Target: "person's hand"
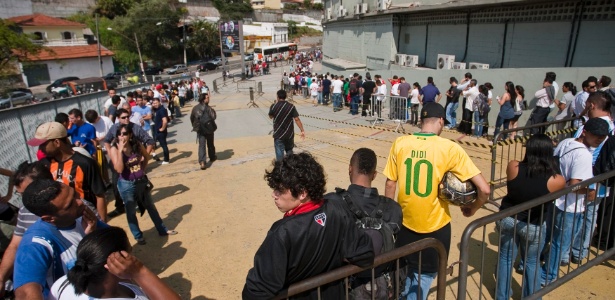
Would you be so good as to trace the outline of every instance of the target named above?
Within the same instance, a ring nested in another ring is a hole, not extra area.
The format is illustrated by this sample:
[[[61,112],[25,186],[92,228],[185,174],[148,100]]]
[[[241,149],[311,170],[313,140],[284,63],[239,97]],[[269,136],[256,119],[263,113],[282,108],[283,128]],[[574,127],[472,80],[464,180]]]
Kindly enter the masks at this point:
[[[465,217],[472,217],[481,206],[481,205],[478,204],[481,203],[477,200],[471,204],[460,207],[460,208],[462,212]]]
[[[125,251],[111,253],[107,259],[107,264],[105,264],[105,268],[112,274],[116,276],[121,279],[133,279],[144,267],[142,263],[135,257]]]
[[[97,223],[98,219],[97,219],[95,214],[94,213],[90,208],[86,206],[84,209],[82,216],[82,227],[83,227],[86,234],[88,234],[96,230],[97,226]]]
[[[127,140],[125,139],[120,138],[119,140],[118,138],[117,144],[118,150],[122,151],[125,147],[127,144]]]
[[[305,133],[303,130],[300,134],[300,135],[303,141],[304,139],[305,141]]]
[[[81,142],[79,141],[75,141],[74,145],[78,147],[81,147]]]

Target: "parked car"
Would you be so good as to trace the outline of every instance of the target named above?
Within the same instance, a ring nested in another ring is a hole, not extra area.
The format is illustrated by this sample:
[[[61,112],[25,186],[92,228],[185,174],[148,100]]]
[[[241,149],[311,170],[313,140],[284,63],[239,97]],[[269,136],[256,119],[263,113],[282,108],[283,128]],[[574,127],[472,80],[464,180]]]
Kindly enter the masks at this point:
[[[113,72],[106,74],[103,78],[106,80],[121,79],[121,77],[125,75],[123,72]]]
[[[154,67],[149,67],[145,68],[144,73],[145,71],[145,75],[157,75],[162,74],[163,70],[162,68],[153,66]]]
[[[81,79],[78,77],[72,76],[70,77],[66,77],[60,78],[56,80],[46,88],[47,92],[51,93],[53,88],[59,87],[65,84],[66,82]]]
[[[110,87],[116,87],[116,85],[112,85],[112,83],[107,82],[104,78],[98,77],[89,77],[91,78],[86,78],[78,80],[67,82],[66,87],[70,95],[76,95],[85,94],[107,90]]]
[[[188,68],[183,64],[177,64],[170,68],[166,73],[169,74],[174,74],[183,73],[188,71]]]
[[[219,66],[222,66],[222,59],[219,57],[217,57],[213,59],[208,62],[215,64]],[[226,64],[228,64],[228,60],[226,60]]]
[[[20,91],[14,91],[12,92],[8,92],[3,95],[0,95],[0,109],[4,109],[13,107],[19,104],[27,104],[31,103],[34,99],[34,94]]]
[[[218,67],[218,65],[212,62],[205,62],[207,63],[203,63],[198,66],[198,70],[201,71],[216,70]]]
[[[252,53],[248,54],[247,53],[244,57],[244,61],[253,61],[254,59],[254,54]]]

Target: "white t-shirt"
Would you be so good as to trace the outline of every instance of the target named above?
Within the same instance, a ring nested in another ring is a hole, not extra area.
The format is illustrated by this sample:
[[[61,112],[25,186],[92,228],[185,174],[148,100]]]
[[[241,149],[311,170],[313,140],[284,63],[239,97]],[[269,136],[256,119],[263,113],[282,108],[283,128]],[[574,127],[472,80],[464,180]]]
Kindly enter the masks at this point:
[[[568,183],[571,179],[586,180],[593,177],[592,167],[592,154],[588,148],[582,143],[578,142],[572,137],[561,142],[554,151],[554,155],[559,156],[560,168],[562,175]],[[571,213],[582,213],[585,209],[585,193],[570,193],[557,199],[555,203],[559,210]]]
[[[313,81],[310,86],[310,88],[311,96],[315,96],[314,97],[318,96],[318,90],[319,84],[314,81]]]
[[[479,93],[478,87],[474,86],[468,90],[462,92],[463,96],[467,98],[466,103],[465,109],[472,111],[474,111],[473,108],[473,104],[475,99],[478,97]]]
[[[294,86],[295,82],[295,78],[291,76],[289,78],[289,84]]]
[[[391,95],[395,96],[399,96],[399,91],[398,86],[399,88],[399,82],[395,84],[394,84],[391,89]]]
[[[383,84],[377,88],[377,101],[382,101],[385,99],[385,95],[387,95],[387,86]]]
[[[106,109],[107,111],[112,104],[112,98],[108,98],[104,104],[105,111]],[[119,104],[118,107],[120,108],[126,103],[127,103],[125,98],[120,96],[121,99]]]
[[[344,82],[338,79],[339,80],[335,80],[332,82],[333,92],[334,94],[337,93],[341,94],[343,88]]]
[[[96,300],[101,298],[91,297],[85,294],[76,295],[73,285],[69,283],[66,274],[55,282],[51,288],[50,294],[48,298],[50,300]],[[135,294],[135,298],[106,298],[104,299],[125,300],[130,300],[134,299],[139,300],[147,300],[149,299],[141,289],[139,286],[129,283],[123,282],[119,282],[119,284],[128,288]]]
[[[106,116],[99,116],[99,119],[95,123],[91,123],[94,127],[96,131],[96,137],[98,138],[105,137],[109,130],[113,125],[113,122]]]
[[[418,89],[414,88],[411,92],[410,94],[411,98],[411,103],[414,104],[420,104],[419,97],[420,94]]]

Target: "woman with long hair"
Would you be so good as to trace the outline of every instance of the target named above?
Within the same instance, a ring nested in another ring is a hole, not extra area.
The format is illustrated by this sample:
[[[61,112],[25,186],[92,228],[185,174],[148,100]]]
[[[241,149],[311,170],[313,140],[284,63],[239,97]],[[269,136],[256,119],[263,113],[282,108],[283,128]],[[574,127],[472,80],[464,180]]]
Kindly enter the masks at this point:
[[[518,124],[518,121],[522,114],[523,113],[524,105],[523,103],[525,95],[523,86],[517,85],[515,87],[515,91],[517,95],[513,108],[514,108],[514,115],[513,119],[510,120],[509,129],[513,129],[517,128]],[[516,137],[516,132],[511,132],[510,138],[513,139]]]
[[[555,99],[554,102],[558,109],[558,111],[555,117],[555,120],[561,120],[572,116],[571,103],[575,101],[575,97],[577,90],[573,83],[569,82],[565,82],[562,87],[562,90],[564,94],[561,99],[562,100]],[[556,130],[561,131],[567,127],[566,123],[562,122],[556,124]],[[559,141],[563,140],[566,136],[566,134],[558,134],[556,139]]]
[[[142,214],[147,211],[160,236],[173,235],[177,234],[176,231],[167,229],[162,220],[151,198],[151,185],[145,174],[146,165],[149,160],[149,156],[142,144],[137,141],[133,134],[131,124],[121,124],[118,128],[115,140],[109,152],[115,169],[120,175],[118,182],[118,189],[125,204],[126,208],[126,214],[129,228],[137,242],[142,245],[146,243],[145,239],[142,232],[139,227],[136,215],[136,211],[137,205],[140,209]]]
[[[411,108],[410,106],[411,113],[411,117],[410,124],[415,126],[418,124],[419,116],[418,118],[418,113],[420,102],[420,93],[421,87],[418,82],[414,82],[416,83],[413,83],[413,88],[410,94],[411,99],[410,100]]]
[[[497,270],[496,299],[510,299],[512,295],[511,285],[512,269],[519,249],[523,263],[522,297],[529,296],[540,288],[540,262],[539,257],[542,250],[546,233],[546,226],[545,222],[546,210],[544,204],[520,213],[514,216],[508,217],[496,222],[496,231],[500,236]],[[566,184],[564,177],[560,173],[557,160],[553,155],[554,151],[552,141],[546,134],[535,134],[527,141],[525,157],[521,162],[514,160],[510,161],[507,167],[507,195],[503,198],[500,210],[504,210],[559,190],[563,189]]]
[[[483,128],[484,121],[486,116],[488,116],[488,111],[483,110],[483,107],[488,106],[488,88],[484,85],[480,85],[478,89],[479,89],[479,95],[474,100],[473,106],[474,122],[475,123],[474,130],[474,135],[477,139],[482,136]]]
[[[174,291],[130,253],[132,248],[123,229],[116,227],[110,227],[94,231],[83,238],[77,248],[75,265],[66,275],[58,279],[52,286],[49,298],[53,300],[77,300],[114,299],[119,300],[136,299],[140,300],[147,299],[180,299],[178,294]],[[125,281],[132,280],[135,284]]]
[[[500,131],[500,127],[503,125],[505,131],[509,128],[510,121],[514,118],[514,110],[512,105],[512,101],[516,99],[517,95],[515,91],[515,85],[509,81],[505,83],[505,88],[506,92],[501,97],[497,97],[498,103],[501,105],[496,122],[494,134],[494,139]],[[506,133],[501,137],[507,138]]]

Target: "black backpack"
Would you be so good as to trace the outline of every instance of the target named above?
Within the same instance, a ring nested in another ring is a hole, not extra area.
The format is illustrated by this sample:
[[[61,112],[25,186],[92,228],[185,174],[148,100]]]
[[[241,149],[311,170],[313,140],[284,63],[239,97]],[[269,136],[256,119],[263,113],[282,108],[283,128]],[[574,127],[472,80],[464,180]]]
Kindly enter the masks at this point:
[[[358,93],[358,81],[355,79],[354,79],[350,81],[349,86],[349,91],[350,95],[354,95]]]
[[[593,172],[594,176],[597,176],[615,170],[615,136],[609,134],[607,139],[604,143],[594,164],[593,168]],[[605,185],[609,187],[613,187],[615,180],[611,179],[606,181]]]
[[[340,188],[336,188],[337,195],[341,197],[346,204],[348,209],[352,212],[356,219],[356,225],[360,228],[364,229],[366,233],[373,240],[375,251],[375,256],[389,251],[395,248],[396,233],[399,231],[399,228],[388,223],[383,219],[383,211],[387,198],[383,196],[379,196],[378,204],[373,211],[369,214],[354,204],[349,193],[345,190]],[[380,274],[375,274],[375,279],[373,285],[376,300],[397,299],[394,295],[394,285],[395,271],[389,270],[392,265],[387,265]],[[372,299],[372,283],[368,280],[367,282],[361,281],[356,287],[352,288],[349,295],[352,300],[363,300]],[[405,277],[406,273],[400,270],[400,279]],[[363,271],[370,273],[372,271]],[[353,280],[359,280],[357,277]],[[402,280],[397,282],[401,284]]]
[[[606,99],[611,102],[611,116],[615,116],[615,88],[611,88],[604,91],[605,93]]]
[[[203,109],[201,110],[200,111],[198,122],[199,122],[199,133],[204,134],[210,134],[214,133],[217,128],[215,121],[216,114],[215,111],[211,108],[207,106],[203,105]]]

